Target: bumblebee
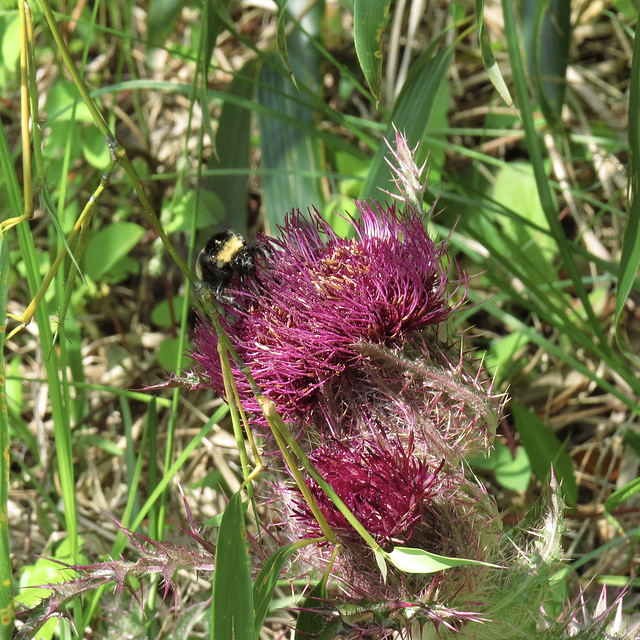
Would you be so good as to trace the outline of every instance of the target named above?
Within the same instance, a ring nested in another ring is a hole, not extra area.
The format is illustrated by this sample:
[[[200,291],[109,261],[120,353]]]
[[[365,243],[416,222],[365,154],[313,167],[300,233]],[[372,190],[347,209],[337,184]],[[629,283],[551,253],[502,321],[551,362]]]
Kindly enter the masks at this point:
[[[242,286],[247,280],[256,277],[256,256],[261,256],[267,259],[272,258],[272,252],[265,244],[258,242],[248,244],[242,235],[232,231],[223,231],[212,236],[198,256],[196,264],[196,274],[198,278],[208,285],[216,299],[220,302],[235,305],[234,297],[224,291],[231,283],[236,274]]]

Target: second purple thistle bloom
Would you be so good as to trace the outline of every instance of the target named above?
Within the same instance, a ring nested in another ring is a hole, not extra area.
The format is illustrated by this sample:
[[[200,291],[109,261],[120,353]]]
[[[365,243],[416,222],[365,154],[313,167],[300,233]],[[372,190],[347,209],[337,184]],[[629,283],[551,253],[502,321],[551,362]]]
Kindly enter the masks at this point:
[[[237,303],[222,305],[226,313],[225,328],[240,358],[248,365],[259,388],[276,406],[285,419],[296,420],[318,410],[323,398],[340,396],[352,372],[357,372],[368,357],[363,352],[362,345],[382,345],[401,350],[417,331],[444,321],[452,310],[449,300],[449,265],[445,247],[434,243],[425,229],[423,216],[415,214],[401,215],[394,206],[356,202],[361,218],[352,220],[353,238],[339,238],[316,211],[305,216],[295,211],[289,215],[279,238],[259,238],[274,253],[269,260],[259,260],[255,279],[241,290],[233,292],[240,283],[233,280],[229,288]],[[203,319],[197,326],[193,358],[200,366],[202,378],[222,394],[223,388],[215,329]],[[234,377],[246,410],[260,412],[244,376],[238,374]]]

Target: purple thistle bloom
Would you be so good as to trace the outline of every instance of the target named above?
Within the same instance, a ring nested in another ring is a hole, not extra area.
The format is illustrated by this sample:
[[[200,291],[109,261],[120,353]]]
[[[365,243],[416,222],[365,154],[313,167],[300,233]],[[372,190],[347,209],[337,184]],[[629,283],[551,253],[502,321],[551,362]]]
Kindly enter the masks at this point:
[[[367,359],[358,347],[362,343],[402,348],[415,332],[444,321],[452,311],[447,293],[449,273],[446,250],[431,240],[418,214],[400,215],[394,206],[357,202],[361,219],[351,219],[355,236],[349,239],[339,238],[316,211],[307,219],[298,212],[289,214],[280,239],[262,238],[274,255],[268,265],[259,265],[254,289],[236,293],[237,307],[223,305],[227,315],[225,328],[240,357],[249,367],[258,386],[287,419],[309,416],[322,395],[340,395],[345,379]],[[223,389],[215,331],[205,320],[197,326],[193,359],[199,363],[203,377],[220,393]],[[260,412],[244,377],[238,374],[236,381],[246,410]]]
[[[444,461],[437,468],[433,468],[413,455],[413,442],[405,448],[399,441],[385,446],[375,441],[354,442],[346,443],[332,441],[320,448],[310,453],[309,457],[319,472],[359,521],[378,541],[385,548],[409,543],[418,522],[425,521],[425,511],[436,497],[448,493],[448,483],[446,477],[439,477]],[[360,537],[324,492],[313,480],[309,478],[309,487],[320,509],[337,536],[345,545],[363,545]],[[301,530],[306,530],[306,537],[317,537],[323,535],[308,506],[301,498],[294,501],[293,516]]]
[[[411,438],[407,441],[391,438],[374,440],[329,440],[308,454],[315,467],[353,514],[385,550],[406,546],[441,555],[489,560],[500,539],[499,520],[494,502],[482,487],[469,483],[462,472],[447,468],[445,460],[436,465],[425,463]],[[311,478],[307,477],[307,485],[342,547],[333,563],[332,578],[336,587],[331,602],[339,611],[342,605],[398,605],[394,624],[413,619],[443,624],[452,629],[467,620],[481,621],[478,596],[486,597],[481,588],[487,571],[483,568],[465,566],[432,575],[406,574],[390,569],[387,581],[382,579],[373,553],[324,492]],[[284,474],[274,476],[269,503],[274,517],[271,530],[283,543],[323,535],[310,509],[289,477]],[[332,546],[321,544],[301,549],[291,575],[318,576],[325,571],[332,557]],[[473,611],[448,605],[455,600],[477,609]],[[370,620],[369,632],[376,630],[376,622]]]

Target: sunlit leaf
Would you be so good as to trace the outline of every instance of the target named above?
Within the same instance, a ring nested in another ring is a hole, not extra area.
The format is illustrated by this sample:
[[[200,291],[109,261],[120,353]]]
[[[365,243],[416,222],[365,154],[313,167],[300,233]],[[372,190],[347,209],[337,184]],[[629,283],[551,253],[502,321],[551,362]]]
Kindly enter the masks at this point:
[[[253,616],[247,614],[253,611],[253,598],[250,561],[247,534],[244,521],[245,513],[241,492],[237,492],[230,500],[225,510],[220,527],[217,543],[215,559],[215,568],[213,580],[213,592],[211,635],[212,640],[254,640],[255,636]]]
[[[475,560],[460,558],[452,558],[431,553],[421,549],[405,547],[395,547],[391,553],[387,554],[387,558],[391,562],[398,568],[407,573],[422,573],[426,574],[433,573],[454,567],[469,564],[474,564],[488,566],[495,566],[488,563]]]
[[[390,0],[354,0],[354,40],[356,52],[365,78],[373,95],[379,100],[381,92],[382,64],[382,34],[388,21]]]

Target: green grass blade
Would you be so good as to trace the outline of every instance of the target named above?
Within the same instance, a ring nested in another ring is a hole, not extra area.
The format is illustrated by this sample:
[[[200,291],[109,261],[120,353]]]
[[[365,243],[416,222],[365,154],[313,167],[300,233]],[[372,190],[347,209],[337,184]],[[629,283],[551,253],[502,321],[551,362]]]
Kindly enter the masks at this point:
[[[616,300],[615,317],[617,329],[616,336],[618,345],[625,350],[629,349],[624,344],[619,332],[620,322],[625,304],[636,280],[640,263],[640,84],[640,39],[636,31],[634,42],[630,82],[628,146],[629,150],[629,188],[627,217],[624,231],[618,279],[618,286]]]
[[[217,42],[218,36],[229,20],[228,11],[230,0],[206,0],[206,8],[204,14],[206,23],[205,34],[206,39],[205,44],[204,56],[205,68],[205,77],[207,77],[213,52]]]
[[[213,575],[211,635],[212,640],[253,640],[256,636],[254,632],[252,583],[247,534],[244,520],[245,514],[241,492],[236,492],[224,512],[217,541],[214,576]]]
[[[525,0],[521,5],[521,20],[527,57],[528,67],[536,89],[538,104],[547,122],[557,131],[563,131],[561,115],[566,89],[566,74],[569,58],[569,48],[571,40],[570,5],[569,0]]]
[[[354,0],[354,42],[357,55],[365,78],[374,97],[379,101],[381,93],[382,65],[382,34],[388,21],[389,14],[390,0]]]
[[[562,110],[565,101],[566,81],[566,73],[569,60],[569,48],[571,40],[571,9],[569,0],[550,0],[548,4],[536,2],[536,28],[534,33],[533,48],[534,56],[533,61],[535,69],[534,78],[542,112],[549,123],[558,129],[562,129]]]
[[[35,317],[40,336],[40,344],[43,354],[49,355],[43,359],[46,370],[56,448],[56,460],[60,481],[65,517],[65,525],[74,557],[78,554],[77,523],[73,461],[73,455],[71,443],[71,425],[67,406],[65,405],[59,375],[59,364],[56,352],[53,348],[53,337],[49,321],[50,311],[45,298],[36,310]],[[17,227],[22,259],[25,266],[28,285],[31,295],[35,295],[41,284],[39,268],[32,236],[28,224],[21,223]],[[0,164],[2,168],[11,209],[17,214],[23,210],[19,184],[4,133],[0,130]]]
[[[592,306],[571,252],[563,229],[560,223],[556,206],[548,181],[538,134],[534,125],[532,109],[520,51],[521,41],[515,19],[513,5],[509,0],[503,0],[502,4],[505,21],[505,31],[518,105],[523,124],[532,167],[535,175],[540,201],[552,233],[557,243],[562,260],[574,284],[577,293],[587,314],[594,339],[606,346],[606,339]]]
[[[327,576],[325,575],[321,581],[315,585],[300,604],[300,611],[297,622],[294,640],[305,640],[308,638],[317,638],[326,639],[339,637],[341,629],[341,621],[338,617],[328,621],[322,610],[326,605],[326,601],[328,597],[327,590]]]
[[[484,0],[476,0],[476,17],[478,28],[480,48],[484,67],[492,83],[506,104],[510,106],[513,102],[512,98],[501,73],[497,62],[493,53],[487,31],[484,26]]]
[[[153,0],[148,4],[147,23],[147,29],[149,40],[148,45],[150,49],[154,47],[161,46],[174,29],[177,22],[181,14],[185,4],[184,0]]]
[[[252,113],[250,109],[235,100],[225,100],[223,105],[215,140],[215,156],[209,162],[209,168],[222,173],[203,178],[203,186],[217,195],[221,199],[224,206],[224,217],[218,223],[224,227],[233,229],[246,236],[248,227],[247,219],[248,193],[247,175],[249,170],[249,162]],[[244,65],[239,74],[235,76],[228,88],[228,95],[240,98],[248,104],[253,100],[256,92],[256,77],[259,70],[259,66],[256,59],[251,59]]]
[[[269,605],[275,588],[276,587],[282,571],[291,555],[303,546],[309,541],[303,540],[293,543],[281,547],[263,563],[259,572],[254,582],[253,591],[254,615],[254,621],[256,638],[259,634],[269,609]]]
[[[571,459],[566,449],[550,428],[531,411],[519,403],[514,401],[509,404],[521,440],[528,454],[532,469],[541,482],[547,482],[552,467],[556,478],[561,481],[561,488],[565,501],[570,505],[575,505],[577,498],[577,484]]]

